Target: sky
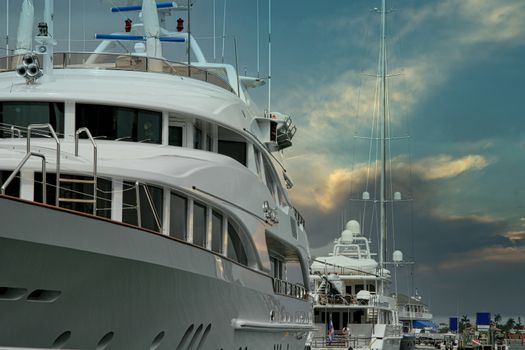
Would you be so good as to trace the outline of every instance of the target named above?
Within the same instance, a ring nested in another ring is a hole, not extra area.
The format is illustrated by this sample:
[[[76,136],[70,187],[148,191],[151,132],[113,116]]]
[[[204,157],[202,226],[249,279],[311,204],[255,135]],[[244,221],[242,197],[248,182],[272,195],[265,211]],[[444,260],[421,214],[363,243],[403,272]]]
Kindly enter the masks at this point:
[[[524,185],[525,118],[523,104],[525,88],[525,0],[397,0],[388,2],[387,49],[389,76],[389,113],[391,142],[388,187],[391,192],[400,191],[405,200],[389,206],[389,248],[402,250],[406,260],[416,262],[396,269],[397,281],[392,288],[409,295],[415,287],[437,316],[443,317],[487,311],[508,316],[525,316],[525,238]],[[381,5],[377,0],[345,0],[311,1],[286,0],[272,2],[272,81],[271,110],[291,115],[298,128],[293,147],[283,152],[283,162],[295,184],[289,195],[306,220],[312,256],[322,256],[331,251],[331,242],[340,235],[343,220],[358,219],[377,250],[377,234],[372,217],[377,214],[372,204],[357,200],[366,189],[375,197],[375,143],[369,160],[369,138],[374,121],[375,89],[379,49],[380,17],[373,9]],[[224,62],[235,63],[233,40],[237,40],[239,70],[244,74],[266,78],[268,74],[268,0],[226,0]],[[97,42],[93,38],[94,32],[122,31],[125,17],[107,12],[110,3],[127,3],[115,0],[72,0],[71,50],[91,50]],[[215,55],[213,48],[213,0],[196,0],[192,14],[192,30],[210,61],[222,61],[222,39],[216,39]],[[55,36],[59,39],[59,50],[68,46],[68,0],[55,0],[56,12]],[[14,45],[19,0],[10,0],[10,46]],[[215,36],[222,36],[224,0],[216,0]],[[6,35],[6,0],[0,0],[0,37]],[[267,108],[268,91],[265,87],[252,93],[262,109]],[[167,19],[167,28],[175,28],[175,19],[186,14],[176,14]],[[38,21],[43,1],[35,1]],[[260,31],[257,35],[257,2],[259,6]],[[259,70],[257,62],[257,38],[259,38]],[[165,53],[173,48],[164,46]]]

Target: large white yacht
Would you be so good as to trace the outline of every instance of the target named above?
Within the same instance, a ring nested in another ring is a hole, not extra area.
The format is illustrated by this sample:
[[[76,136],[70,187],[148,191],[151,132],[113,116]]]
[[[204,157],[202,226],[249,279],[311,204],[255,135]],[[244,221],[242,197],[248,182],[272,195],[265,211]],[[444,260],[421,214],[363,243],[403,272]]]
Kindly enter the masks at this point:
[[[0,60],[0,347],[102,349],[303,349],[307,333],[311,328],[311,304],[307,295],[309,255],[304,219],[290,203],[286,188],[292,185],[271,153],[290,146],[295,127],[282,114],[259,111],[250,98],[247,89],[263,84],[259,79],[238,76],[233,65],[207,63],[196,39],[182,29],[173,33],[159,26],[159,11],[187,10],[173,2],[163,3],[147,0],[140,4],[116,9],[112,12],[142,11],[143,23],[126,23],[125,31],[97,36],[103,39],[94,53],[54,52],[52,0],[46,0],[44,18],[33,41],[33,6],[30,0],[23,0],[18,43],[28,43],[35,51],[19,45],[16,53]],[[163,59],[161,42],[170,42],[170,50],[191,50],[191,62],[177,63]],[[131,53],[111,53],[122,43],[131,43]],[[300,274],[286,274],[292,267]]]
[[[385,293],[390,283],[390,271],[380,267],[370,250],[370,243],[368,238],[362,235],[360,224],[354,220],[350,220],[346,225],[339,238],[335,240],[332,253],[328,256],[316,258],[311,267],[312,288],[314,301],[314,319],[316,330],[311,338],[311,345],[313,349],[329,346],[343,348],[385,350],[396,350],[400,349],[401,332],[396,305],[396,300]]]

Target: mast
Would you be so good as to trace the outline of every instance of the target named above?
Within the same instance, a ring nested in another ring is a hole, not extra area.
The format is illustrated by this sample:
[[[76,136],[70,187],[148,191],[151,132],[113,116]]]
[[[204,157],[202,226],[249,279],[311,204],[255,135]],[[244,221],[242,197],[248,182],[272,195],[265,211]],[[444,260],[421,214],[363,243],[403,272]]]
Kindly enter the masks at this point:
[[[381,61],[382,100],[382,124],[380,141],[381,139],[381,165],[380,188],[380,245],[379,260],[380,274],[383,278],[383,270],[385,266],[386,248],[386,231],[387,227],[386,218],[386,188],[385,184],[386,174],[386,119],[387,95],[386,91],[387,87],[386,80],[386,6],[386,0],[382,0],[381,17],[382,26],[380,51]],[[384,285],[382,281],[379,293],[384,294]]]

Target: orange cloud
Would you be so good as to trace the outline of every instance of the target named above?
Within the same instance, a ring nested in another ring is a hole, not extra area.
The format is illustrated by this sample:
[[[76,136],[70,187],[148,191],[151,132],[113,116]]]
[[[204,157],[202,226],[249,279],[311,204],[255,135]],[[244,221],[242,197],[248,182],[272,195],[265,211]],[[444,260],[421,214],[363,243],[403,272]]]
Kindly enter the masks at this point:
[[[476,268],[482,263],[525,263],[525,246],[517,247],[492,246],[492,247],[483,248],[475,251],[464,253],[457,259],[450,259],[441,263],[438,268],[446,270],[461,268]]]
[[[483,156],[477,155],[468,155],[458,159],[454,159],[448,155],[439,155],[437,156],[425,158],[416,162],[413,167],[414,171],[418,173],[423,179],[430,180],[435,180],[451,178],[472,170],[480,170],[486,167],[489,163]]]
[[[521,230],[523,231],[510,231],[504,234],[505,237],[514,242],[514,241],[518,241],[524,239],[525,239],[525,230]]]

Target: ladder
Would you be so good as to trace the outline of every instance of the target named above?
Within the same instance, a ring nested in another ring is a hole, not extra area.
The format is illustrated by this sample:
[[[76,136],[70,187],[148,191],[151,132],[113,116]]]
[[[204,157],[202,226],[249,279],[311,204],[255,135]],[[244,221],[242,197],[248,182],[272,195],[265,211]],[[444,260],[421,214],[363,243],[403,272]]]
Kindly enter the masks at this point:
[[[97,145],[88,128],[84,127],[78,129],[75,133],[75,156],[78,157],[79,139],[80,134],[85,133],[92,144],[93,150],[93,165],[92,176],[87,179],[78,179],[60,176],[57,172],[57,206],[60,206],[60,203],[71,203],[92,204],[93,208],[93,215],[96,215],[97,211]],[[85,184],[92,185],[92,197],[88,199],[84,198],[68,198],[59,196],[60,190],[73,191],[72,187],[76,184]]]

